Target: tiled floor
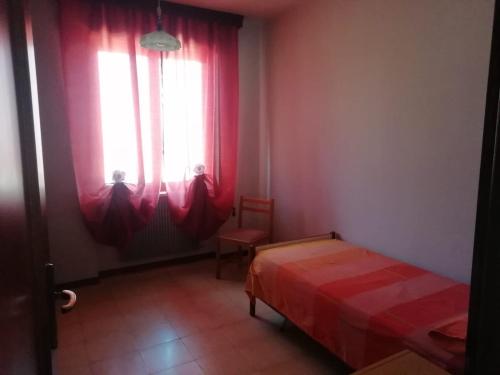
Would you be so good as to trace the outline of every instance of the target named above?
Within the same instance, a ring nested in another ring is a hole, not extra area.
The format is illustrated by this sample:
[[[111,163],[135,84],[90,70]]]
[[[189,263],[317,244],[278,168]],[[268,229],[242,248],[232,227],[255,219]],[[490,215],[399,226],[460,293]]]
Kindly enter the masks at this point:
[[[71,313],[58,316],[59,332],[59,349],[54,352],[54,366],[56,375],[85,375],[115,374],[119,375],[168,374],[194,375],[199,374],[233,374],[237,375],[256,374],[312,374],[345,374],[345,368],[323,349],[291,325],[287,325],[284,331],[280,330],[284,319],[262,303],[257,303],[257,319],[248,315],[248,298],[243,291],[245,270],[234,264],[227,264],[224,269],[223,280],[215,280],[214,275],[214,260],[204,260],[198,262],[105,278],[98,285],[85,287],[78,290],[78,305]]]

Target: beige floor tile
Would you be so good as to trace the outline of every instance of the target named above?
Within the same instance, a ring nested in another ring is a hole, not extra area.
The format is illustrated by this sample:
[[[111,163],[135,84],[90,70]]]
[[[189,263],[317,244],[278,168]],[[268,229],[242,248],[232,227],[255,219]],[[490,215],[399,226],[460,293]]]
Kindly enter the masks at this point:
[[[112,333],[117,332],[126,332],[128,329],[127,325],[122,315],[118,314],[107,316],[103,316],[98,318],[92,319],[85,319],[82,324],[82,329],[83,335],[86,340],[90,340],[108,336]]]
[[[90,361],[97,361],[120,356],[133,352],[137,350],[135,339],[131,334],[124,332],[113,332],[106,336],[101,337],[85,341],[85,347]]]
[[[133,313],[136,311],[141,311],[149,309],[156,307],[156,299],[152,296],[148,294],[142,294],[140,295],[127,295],[114,299],[117,306],[119,312],[124,314],[128,314]]]
[[[174,367],[170,369],[164,370],[154,374],[155,375],[202,375],[204,374],[200,367],[199,366],[195,361],[178,366]]]
[[[223,352],[233,348],[234,344],[230,341],[228,339],[225,332],[220,329],[212,329],[182,338],[183,343],[195,359],[213,353]]]
[[[177,334],[180,338],[184,337],[200,332],[197,322],[192,318],[187,315],[182,317],[173,319],[169,319],[169,321],[172,326]]]
[[[261,370],[276,364],[292,359],[296,352],[288,348],[284,348],[276,343],[267,341],[262,341],[257,339],[252,341],[247,342],[244,346],[239,348],[239,350],[246,359],[251,363],[254,369]]]
[[[83,333],[83,328],[81,323],[77,322],[78,323],[69,324],[63,327],[59,327],[58,338],[58,346],[63,347],[80,343],[84,341],[85,337]]]
[[[345,367],[325,350],[293,326],[289,326],[283,331],[279,331],[284,318],[263,303],[257,302],[257,318],[251,318],[248,313],[248,297],[244,291],[245,269],[234,264],[224,265],[224,280],[214,279],[215,261],[209,260],[106,278],[96,285],[80,288],[78,306],[69,315],[57,313],[60,347],[54,354],[55,375],[137,374],[186,375],[215,374],[219,375],[274,374],[300,375],[347,374]]]
[[[56,317],[58,328],[61,329],[68,326],[81,322],[80,315],[78,311],[79,310],[72,310],[71,312],[62,314],[58,307],[57,309],[56,307]],[[58,304],[59,307],[62,304]]]
[[[165,324],[169,323],[161,309],[156,306],[143,306],[142,309],[136,309],[135,311],[131,311],[122,315],[125,321],[126,326],[133,330],[138,330],[146,328],[152,325]]]
[[[145,364],[142,359],[141,355],[137,352],[101,361],[93,362],[91,365],[92,375],[147,375],[148,371]]]
[[[181,340],[176,340],[141,351],[141,355],[149,371],[153,373],[193,361],[193,358],[184,345]]]
[[[88,365],[89,359],[85,347],[84,343],[79,343],[60,347],[54,352],[53,359],[54,367],[58,368],[73,367],[80,367]]]
[[[264,341],[275,334],[276,328],[264,322],[248,317],[248,318],[239,322],[228,324],[221,327],[230,341],[237,346],[244,345],[247,341],[251,341],[257,339]]]
[[[107,300],[102,302],[96,303],[87,304],[83,303],[77,303],[74,312],[77,312],[79,314],[81,322],[87,321],[91,321],[95,319],[100,319],[104,317],[116,315],[118,311],[117,306],[113,300]],[[73,311],[67,314],[68,315],[73,314]]]
[[[144,349],[178,339],[178,335],[172,325],[167,323],[152,324],[151,325],[142,327],[131,331],[132,335],[135,337],[136,343],[137,348]]]
[[[205,374],[212,375],[244,375],[253,373],[256,369],[248,359],[237,350],[233,349],[225,351],[211,354],[195,360],[202,369]]]
[[[93,375],[89,366],[85,365],[86,366],[66,367],[58,368],[54,368],[53,371],[54,375]]]

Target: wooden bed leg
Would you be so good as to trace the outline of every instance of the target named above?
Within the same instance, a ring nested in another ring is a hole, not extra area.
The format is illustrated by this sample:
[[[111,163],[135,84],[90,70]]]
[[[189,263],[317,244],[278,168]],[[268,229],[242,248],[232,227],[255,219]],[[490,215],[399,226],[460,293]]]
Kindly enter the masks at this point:
[[[251,298],[250,296],[250,316],[255,317],[255,313],[256,299],[253,295]]]

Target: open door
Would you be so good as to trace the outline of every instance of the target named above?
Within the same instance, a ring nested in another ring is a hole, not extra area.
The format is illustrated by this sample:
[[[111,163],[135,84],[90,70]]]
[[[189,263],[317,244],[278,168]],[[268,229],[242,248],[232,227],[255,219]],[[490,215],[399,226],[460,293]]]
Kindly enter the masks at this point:
[[[18,375],[51,374],[51,345],[55,328],[53,317],[54,311],[50,307],[53,296],[52,290],[48,283],[46,268],[49,260],[48,241],[44,212],[43,172],[37,115],[33,105],[30,78],[29,49],[31,41],[29,18],[23,1],[9,0],[0,0],[0,209],[0,374]]]
[[[480,374],[500,374],[500,101],[500,1],[497,0],[495,6],[492,41],[485,115],[482,155],[475,236],[473,264],[471,282],[471,294],[469,314],[466,373],[471,375]]]

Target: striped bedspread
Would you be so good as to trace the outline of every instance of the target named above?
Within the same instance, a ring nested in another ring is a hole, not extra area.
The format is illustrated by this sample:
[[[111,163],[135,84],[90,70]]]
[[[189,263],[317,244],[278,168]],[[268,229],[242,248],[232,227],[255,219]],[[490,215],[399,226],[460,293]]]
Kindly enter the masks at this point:
[[[267,303],[282,313],[291,321],[356,370],[405,349],[410,349],[454,373],[463,372],[464,353],[450,352],[428,335],[430,331],[444,325],[467,317],[469,294],[468,286],[430,272],[339,240],[320,240],[269,249],[258,253],[249,270],[246,286],[247,293]]]

